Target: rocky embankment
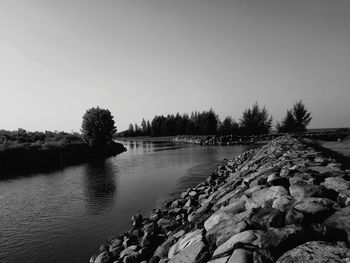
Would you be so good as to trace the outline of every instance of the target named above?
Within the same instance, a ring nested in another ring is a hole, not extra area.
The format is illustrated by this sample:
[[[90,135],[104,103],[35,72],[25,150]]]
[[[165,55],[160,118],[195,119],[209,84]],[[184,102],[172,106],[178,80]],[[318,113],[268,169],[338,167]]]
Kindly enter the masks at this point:
[[[292,137],[284,136],[276,139],[262,147],[248,151],[222,165],[203,182],[196,187],[183,192],[179,198],[165,204],[163,209],[156,209],[148,218],[138,214],[132,217],[133,228],[100,247],[100,255],[91,258],[91,262],[120,262],[127,263],[150,262],[154,263],[177,262],[243,263],[342,262],[350,262],[350,170],[341,170],[341,165]]]
[[[208,135],[210,136],[200,135],[195,136],[193,135],[179,135],[172,139],[173,142],[178,143],[183,143],[205,145],[219,145],[223,146],[230,145],[247,145],[259,143],[266,143],[276,138],[287,135],[282,133],[273,133],[275,134],[252,135],[248,136],[244,135],[224,135],[226,136],[218,135]],[[343,139],[350,134],[348,129],[338,131],[332,132],[308,132],[298,133],[294,135],[301,138],[314,139],[329,141],[335,141]]]

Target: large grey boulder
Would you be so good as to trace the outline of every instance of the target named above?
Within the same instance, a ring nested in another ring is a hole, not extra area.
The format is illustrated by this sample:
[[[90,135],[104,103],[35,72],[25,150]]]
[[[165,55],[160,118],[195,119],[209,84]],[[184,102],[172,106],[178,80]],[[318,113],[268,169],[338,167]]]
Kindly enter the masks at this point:
[[[253,261],[253,253],[252,251],[241,248],[235,249],[228,261],[228,263],[252,263]]]
[[[180,252],[185,249],[185,248],[190,246],[195,243],[202,242],[203,236],[203,229],[199,229],[201,230],[196,230],[188,233],[183,236],[172,246],[170,248],[168,252],[168,258],[172,258],[173,257]]]
[[[320,241],[312,241],[307,243],[306,243],[295,248],[283,254],[277,261],[277,263],[332,263],[350,263],[350,250],[346,248],[336,246]]]
[[[305,184],[294,184],[296,185],[291,185],[289,188],[290,193],[293,198],[297,200],[301,200],[306,197],[317,197],[328,198],[336,201],[338,193],[333,190],[329,189],[321,185]]]
[[[202,253],[206,250],[206,246],[203,241],[199,241],[192,244],[188,246],[182,250],[169,260],[168,263],[197,263]]]
[[[287,190],[284,187],[280,186],[270,186],[272,187],[262,189],[257,191],[253,193],[251,198],[246,202],[246,208],[247,210],[251,210],[255,208],[263,207],[267,206],[267,204],[271,203],[276,199],[282,196],[286,196],[289,195]]]
[[[331,200],[326,198],[308,197],[303,199],[303,201],[298,204],[294,206],[294,209],[304,214],[305,219],[308,221],[318,222],[321,221],[332,214],[335,210],[339,208],[339,205],[335,202]]]
[[[339,210],[325,220],[324,223],[326,226],[338,229],[343,231],[347,234],[348,242],[350,242],[350,207],[346,207]]]
[[[214,252],[213,256],[217,256],[225,253],[232,250],[238,243],[251,244],[256,240],[257,240],[259,233],[252,230],[246,230],[248,231],[244,231],[233,236],[228,240],[217,248]]]

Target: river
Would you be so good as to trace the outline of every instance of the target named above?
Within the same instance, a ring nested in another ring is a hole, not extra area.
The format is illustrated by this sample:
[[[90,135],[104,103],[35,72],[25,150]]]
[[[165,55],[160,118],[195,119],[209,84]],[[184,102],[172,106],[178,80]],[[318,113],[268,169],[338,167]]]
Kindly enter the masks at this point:
[[[251,146],[226,146],[207,147],[191,145],[175,145],[169,142],[135,141],[123,141],[127,151],[119,155],[100,161],[73,166],[57,171],[36,173],[24,176],[18,176],[0,181],[0,262],[7,263],[31,263],[48,262],[71,263],[88,262],[91,255],[97,252],[99,246],[109,238],[130,227],[130,217],[140,210],[143,214],[147,214],[154,208],[161,205],[163,201],[172,198],[184,189],[198,183],[208,176],[216,164],[224,158],[231,158],[253,147]]]

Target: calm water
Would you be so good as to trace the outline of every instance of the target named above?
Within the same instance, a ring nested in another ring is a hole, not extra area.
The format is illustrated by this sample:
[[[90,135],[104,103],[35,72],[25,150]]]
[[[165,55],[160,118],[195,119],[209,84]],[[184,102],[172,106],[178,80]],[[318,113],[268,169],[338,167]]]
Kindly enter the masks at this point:
[[[248,146],[214,147],[188,146],[179,146],[164,142],[144,142],[128,141],[124,143],[128,150],[120,155],[99,162],[70,167],[56,172],[42,173],[0,181],[0,262],[20,263],[59,262],[88,262],[91,255],[95,253],[101,243],[116,234],[130,227],[130,217],[140,209],[142,213],[147,214],[155,207],[190,185],[194,185],[209,175],[211,168],[220,160],[224,158],[230,158],[248,149]]]

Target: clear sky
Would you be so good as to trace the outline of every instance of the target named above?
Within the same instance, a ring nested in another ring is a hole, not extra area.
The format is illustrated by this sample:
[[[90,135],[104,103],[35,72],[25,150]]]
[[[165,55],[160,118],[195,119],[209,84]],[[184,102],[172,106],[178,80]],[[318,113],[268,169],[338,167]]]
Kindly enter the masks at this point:
[[[83,114],[87,108],[98,106],[110,109],[115,118],[119,131],[126,129],[130,122],[140,122],[142,118],[151,119],[155,114],[181,113],[212,108],[223,118],[228,114],[238,120],[243,110],[258,101],[260,105],[264,105],[278,122],[297,99],[303,99],[314,116],[309,128],[350,127],[350,1],[346,0],[235,0],[116,0],[112,1],[94,0],[0,0],[0,129],[54,130],[79,131]]]

